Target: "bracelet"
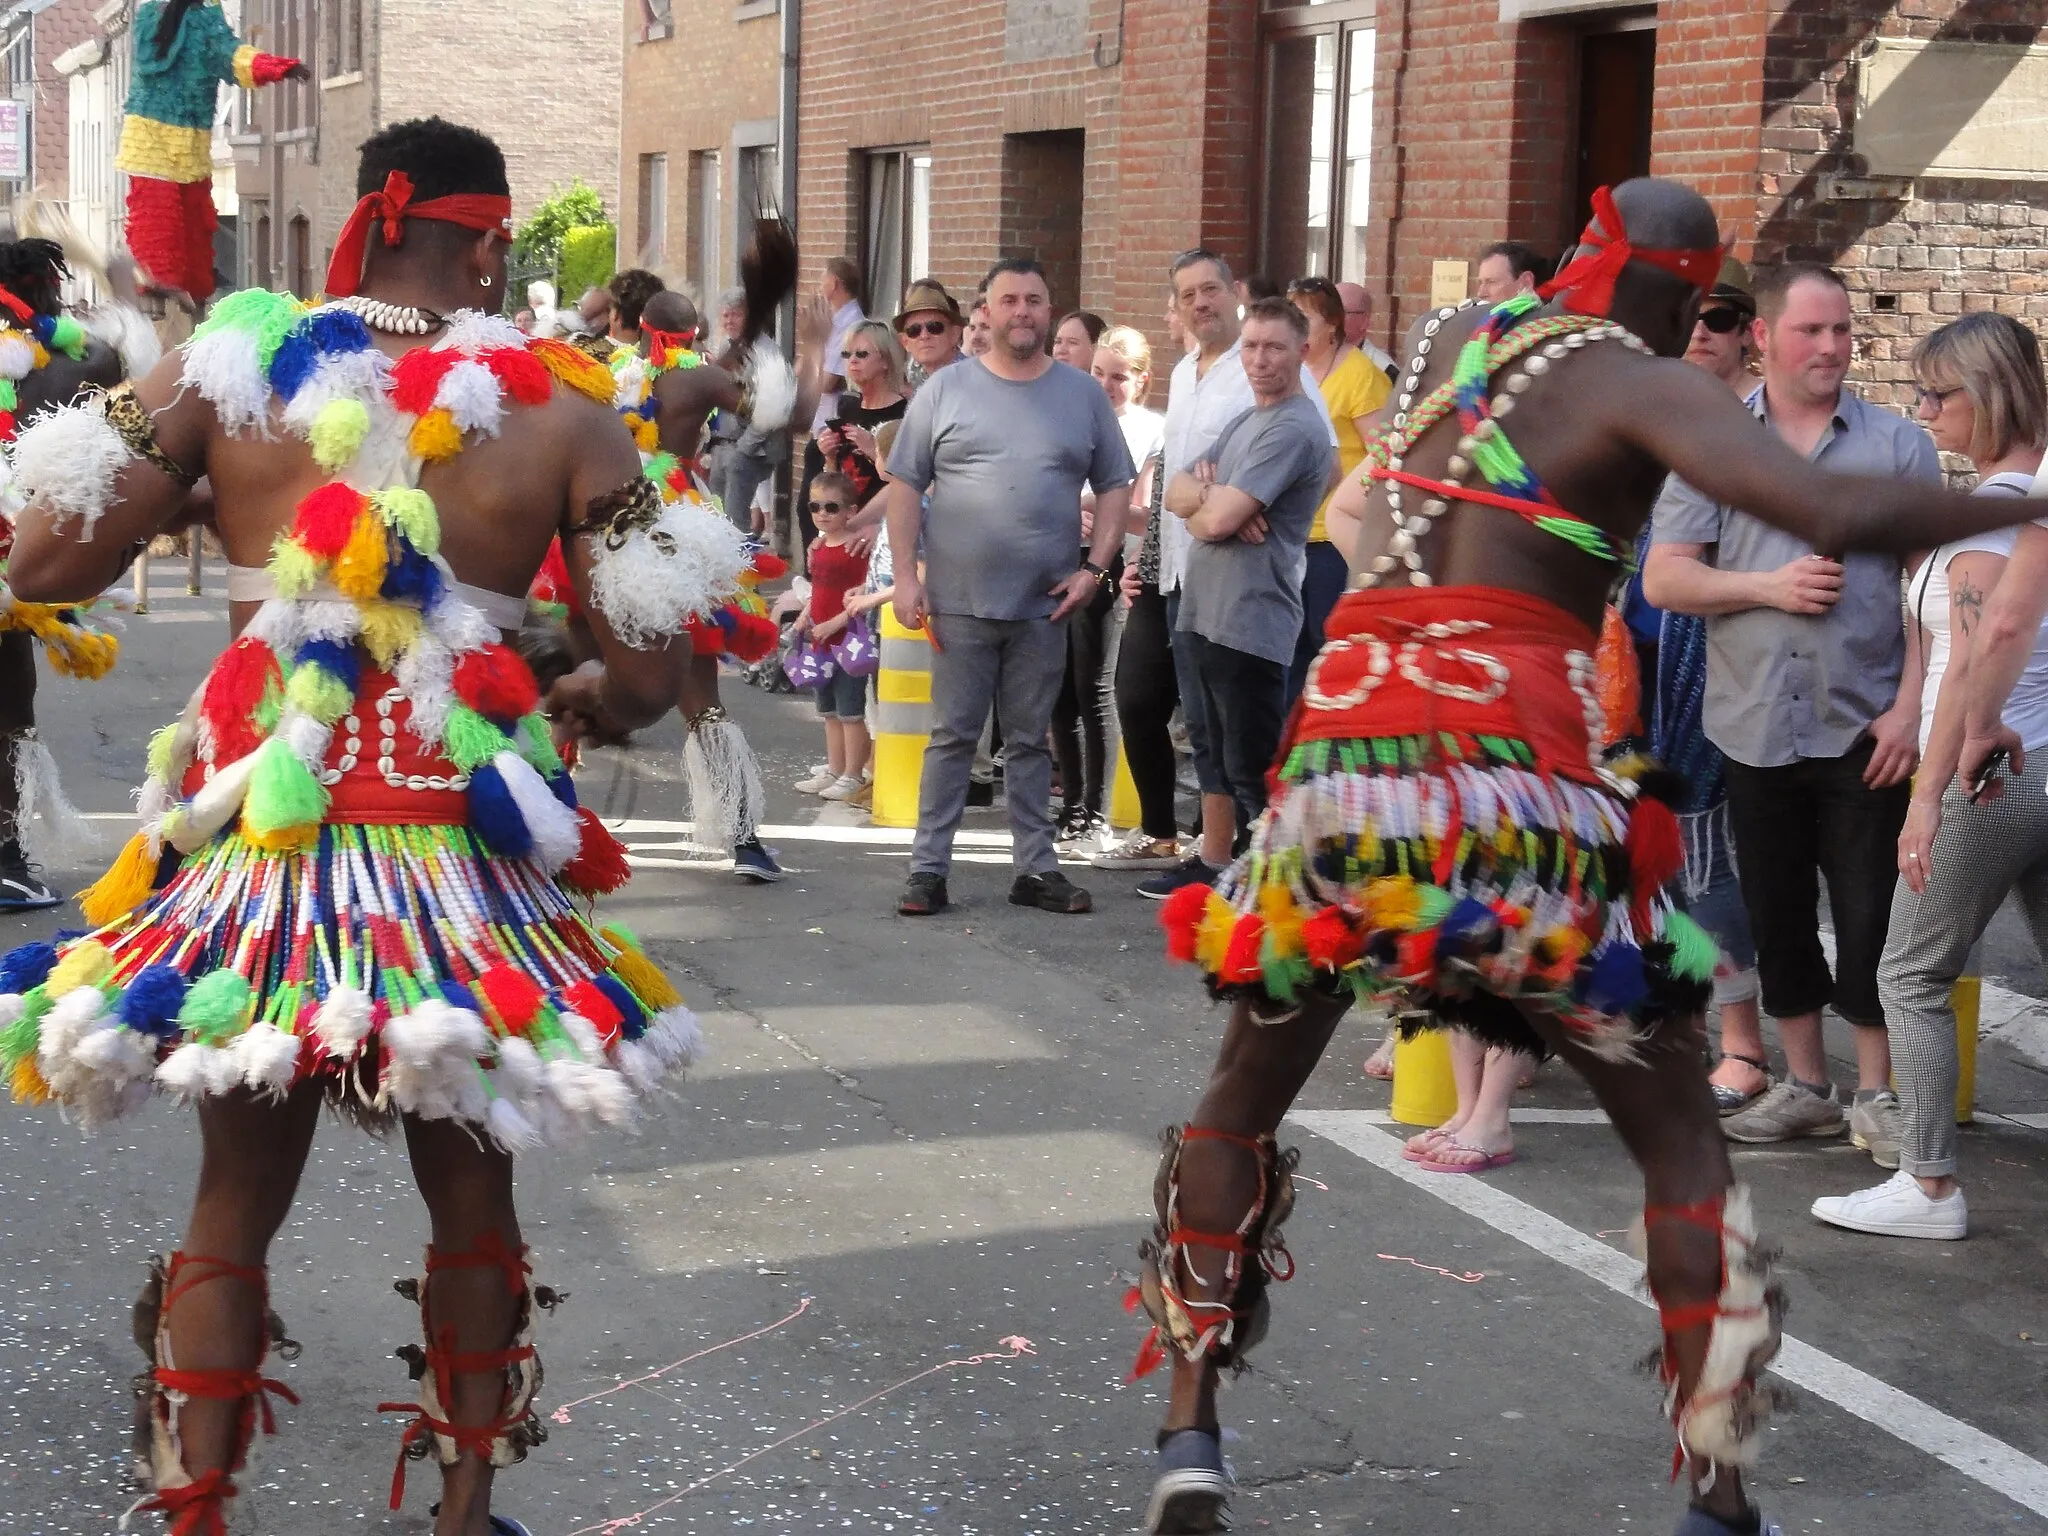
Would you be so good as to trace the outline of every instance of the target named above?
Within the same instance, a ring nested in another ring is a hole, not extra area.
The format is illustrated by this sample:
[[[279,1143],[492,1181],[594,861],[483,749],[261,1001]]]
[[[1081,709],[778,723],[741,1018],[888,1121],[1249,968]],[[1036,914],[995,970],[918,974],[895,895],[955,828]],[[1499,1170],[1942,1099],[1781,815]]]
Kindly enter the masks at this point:
[[[1080,569],[1091,575],[1099,583],[1106,582],[1109,577],[1109,571],[1105,568],[1097,565],[1091,560],[1084,560],[1081,564]]]

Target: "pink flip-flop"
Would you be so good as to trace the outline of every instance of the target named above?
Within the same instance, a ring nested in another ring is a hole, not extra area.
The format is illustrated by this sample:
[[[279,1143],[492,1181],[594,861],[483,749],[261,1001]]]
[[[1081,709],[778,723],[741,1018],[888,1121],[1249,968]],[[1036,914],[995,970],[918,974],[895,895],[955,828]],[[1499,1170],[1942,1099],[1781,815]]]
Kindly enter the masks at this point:
[[[1444,1143],[1445,1148],[1481,1157],[1483,1161],[1471,1164],[1458,1164],[1439,1161],[1432,1155],[1415,1158],[1417,1166],[1424,1171],[1443,1174],[1480,1174],[1509,1165],[1517,1159],[1514,1150],[1491,1154],[1453,1139],[1447,1139]]]
[[[1430,1153],[1423,1151],[1418,1151],[1404,1143],[1401,1154],[1404,1159],[1412,1162],[1421,1163]],[[1433,1143],[1447,1139],[1440,1127],[1419,1134]]]

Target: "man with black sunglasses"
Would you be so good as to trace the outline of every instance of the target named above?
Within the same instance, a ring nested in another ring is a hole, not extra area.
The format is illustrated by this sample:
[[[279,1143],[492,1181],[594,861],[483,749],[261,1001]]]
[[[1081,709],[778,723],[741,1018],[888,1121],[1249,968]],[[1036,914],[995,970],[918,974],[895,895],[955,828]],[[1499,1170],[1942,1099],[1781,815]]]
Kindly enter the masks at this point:
[[[911,360],[909,380],[913,390],[922,386],[930,376],[961,358],[961,339],[965,323],[957,302],[942,285],[927,278],[912,283],[892,324]]]

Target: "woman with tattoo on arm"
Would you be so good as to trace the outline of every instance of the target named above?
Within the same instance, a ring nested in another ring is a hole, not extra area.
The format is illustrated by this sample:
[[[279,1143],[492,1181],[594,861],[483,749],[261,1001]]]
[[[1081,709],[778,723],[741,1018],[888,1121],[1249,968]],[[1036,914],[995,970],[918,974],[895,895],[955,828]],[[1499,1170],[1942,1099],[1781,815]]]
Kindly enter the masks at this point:
[[[2017,773],[2016,792],[1996,799],[1979,796],[1973,777],[1957,778],[1974,672],[1986,666],[1986,599],[2018,577],[2019,549],[2048,542],[2048,527],[2024,525],[1946,543],[1926,559],[1907,584],[1910,630],[1925,656],[1919,772],[1899,846],[1899,878],[1878,978],[1902,1111],[1899,1171],[1884,1185],[1814,1202],[1813,1215],[1832,1225],[1882,1235],[1953,1240],[1965,1236],[1968,1212],[1957,1181],[1954,1113],[1958,1060],[1951,988],[2006,892],[2016,888],[2038,946],[2048,939],[2048,751]],[[1979,496],[2021,496],[2028,493],[2048,442],[2048,394],[2035,335],[2010,317],[1981,311],[1945,326],[1922,341],[1915,354],[1919,416],[1942,451],[1969,456],[1979,476]],[[2048,741],[2048,633],[2037,620],[2028,635],[2023,668],[2004,703],[2003,719],[2029,753]]]

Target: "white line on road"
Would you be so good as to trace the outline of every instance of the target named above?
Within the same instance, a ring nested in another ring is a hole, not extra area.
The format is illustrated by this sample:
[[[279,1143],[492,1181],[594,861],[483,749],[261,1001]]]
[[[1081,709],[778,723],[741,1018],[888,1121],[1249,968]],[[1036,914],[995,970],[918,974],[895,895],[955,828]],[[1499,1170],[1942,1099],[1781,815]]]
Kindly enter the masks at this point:
[[[1788,1336],[1771,1370],[1783,1379],[1923,1451],[2036,1514],[2048,1516],[2048,1466],[1996,1438],[1812,1346]],[[1372,1122],[1369,1111],[1299,1111],[1288,1118],[1401,1180],[1641,1305],[1652,1305],[1638,1290],[1642,1269],[1634,1259],[1494,1186],[1475,1178],[1434,1175],[1415,1168],[1401,1157],[1401,1140]]]

